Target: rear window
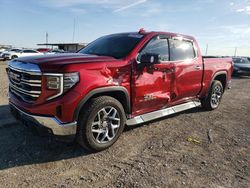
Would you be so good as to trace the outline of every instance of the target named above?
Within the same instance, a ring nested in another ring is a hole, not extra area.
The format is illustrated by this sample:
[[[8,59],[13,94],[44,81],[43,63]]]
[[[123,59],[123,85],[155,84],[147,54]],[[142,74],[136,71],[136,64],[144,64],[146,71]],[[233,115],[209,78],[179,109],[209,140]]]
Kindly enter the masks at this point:
[[[169,40],[170,52],[170,60],[173,61],[177,61],[182,60],[191,59],[195,58],[195,50],[194,50],[192,42],[188,41],[175,40],[171,39]]]

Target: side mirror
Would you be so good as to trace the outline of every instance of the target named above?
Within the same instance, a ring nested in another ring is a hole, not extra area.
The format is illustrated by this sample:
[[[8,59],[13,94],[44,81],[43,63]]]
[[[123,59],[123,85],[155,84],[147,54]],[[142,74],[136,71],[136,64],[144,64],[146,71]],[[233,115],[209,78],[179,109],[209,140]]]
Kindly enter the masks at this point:
[[[160,61],[159,63],[160,59],[158,54],[149,53],[145,53],[147,54],[142,54],[142,55],[139,61],[140,63],[145,65],[146,66],[151,66],[151,65],[160,63]]]

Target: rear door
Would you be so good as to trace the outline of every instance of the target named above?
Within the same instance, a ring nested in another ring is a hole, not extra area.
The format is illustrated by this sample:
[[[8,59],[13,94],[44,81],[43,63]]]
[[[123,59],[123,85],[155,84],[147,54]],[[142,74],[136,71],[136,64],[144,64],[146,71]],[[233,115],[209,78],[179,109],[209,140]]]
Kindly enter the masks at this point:
[[[169,52],[168,41],[167,37],[161,36],[155,36],[142,48],[138,55],[137,60],[136,68],[132,75],[132,97],[133,111],[134,115],[141,114],[157,110],[166,106],[170,101],[170,97],[171,83],[173,72],[170,71],[175,69],[173,68],[174,64],[169,63]],[[146,53],[157,54],[160,56],[161,64],[155,64],[151,67],[141,67],[140,63],[140,59],[141,55]]]
[[[175,73],[173,82],[172,101],[176,101],[182,99],[193,97],[194,97],[200,92],[202,81],[203,70],[202,60],[198,55],[195,47],[193,41],[189,40],[171,38],[173,39],[169,39],[170,55],[170,61],[175,64]]]

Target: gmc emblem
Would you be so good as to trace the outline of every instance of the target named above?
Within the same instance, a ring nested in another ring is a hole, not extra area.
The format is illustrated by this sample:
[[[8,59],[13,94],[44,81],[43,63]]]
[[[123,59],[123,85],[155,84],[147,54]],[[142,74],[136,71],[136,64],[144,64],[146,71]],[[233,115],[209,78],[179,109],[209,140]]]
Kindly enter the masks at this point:
[[[9,72],[9,78],[14,81],[19,82],[20,82],[21,78],[20,75],[17,74],[12,72]]]

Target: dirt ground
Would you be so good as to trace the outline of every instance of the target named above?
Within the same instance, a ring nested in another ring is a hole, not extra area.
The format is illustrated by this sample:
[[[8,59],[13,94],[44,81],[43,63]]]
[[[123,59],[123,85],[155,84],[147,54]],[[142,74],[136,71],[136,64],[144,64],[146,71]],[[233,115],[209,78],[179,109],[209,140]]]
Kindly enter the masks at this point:
[[[34,135],[29,129],[18,123],[0,127],[0,187],[112,187],[209,187],[250,187],[250,78],[246,77],[233,78],[232,89],[225,93],[221,106],[217,110],[208,112],[198,108],[181,113],[146,124],[127,128],[115,145],[105,151],[97,153],[89,153],[76,144],[68,144],[57,141],[51,138]],[[5,72],[6,62],[0,62],[0,113],[6,112],[7,106],[7,80]],[[200,144],[187,141],[188,137],[195,138]],[[212,143],[208,140],[211,135]]]

